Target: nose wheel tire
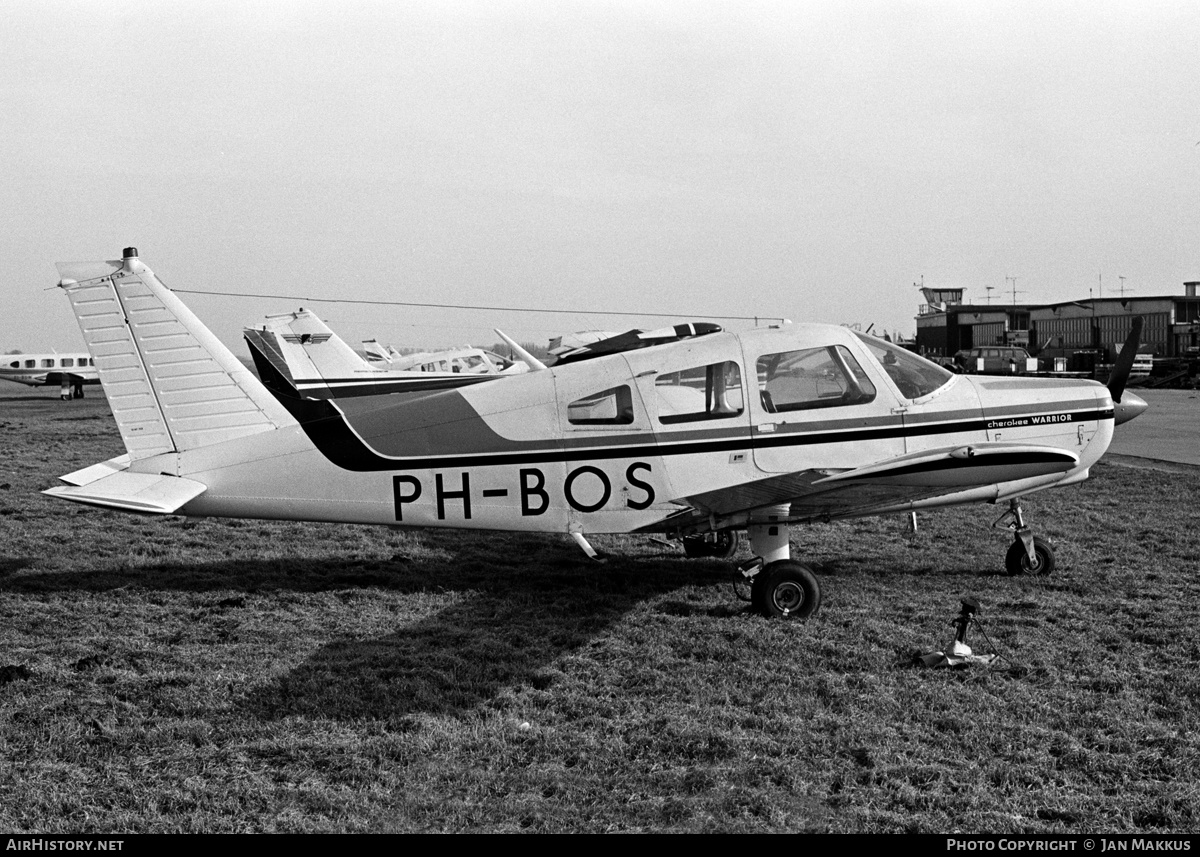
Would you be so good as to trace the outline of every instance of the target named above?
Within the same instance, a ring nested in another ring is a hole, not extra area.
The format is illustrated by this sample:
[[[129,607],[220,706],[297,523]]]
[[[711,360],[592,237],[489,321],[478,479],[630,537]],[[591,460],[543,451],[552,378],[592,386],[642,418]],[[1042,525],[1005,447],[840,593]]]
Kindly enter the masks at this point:
[[[1024,575],[1035,576],[1046,576],[1052,573],[1055,567],[1055,556],[1052,546],[1044,540],[1038,537],[1033,537],[1035,560],[1031,561],[1023,543],[1019,538],[1014,542],[1006,554],[1005,565],[1008,574],[1014,576]]]
[[[821,603],[820,587],[816,577],[809,568],[800,563],[789,560],[782,560],[768,565],[752,579],[751,600],[755,610],[768,618],[806,619],[816,613]]]

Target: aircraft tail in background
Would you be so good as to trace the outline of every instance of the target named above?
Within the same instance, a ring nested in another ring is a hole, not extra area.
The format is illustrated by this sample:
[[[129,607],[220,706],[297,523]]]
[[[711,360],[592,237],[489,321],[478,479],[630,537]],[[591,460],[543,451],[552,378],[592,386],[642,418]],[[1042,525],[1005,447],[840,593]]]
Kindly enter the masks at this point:
[[[369,363],[340,338],[314,312],[301,308],[294,312],[270,316],[259,326],[244,329],[243,333],[261,377],[274,376],[287,386],[275,392],[298,397],[331,398],[330,390],[341,386],[377,382],[383,371]]]

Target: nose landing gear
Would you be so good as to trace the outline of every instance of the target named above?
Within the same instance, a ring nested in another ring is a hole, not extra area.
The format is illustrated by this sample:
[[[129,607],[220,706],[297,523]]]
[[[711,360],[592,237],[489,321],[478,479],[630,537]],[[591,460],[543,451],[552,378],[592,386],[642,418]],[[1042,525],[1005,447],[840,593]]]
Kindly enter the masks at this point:
[[[1009,509],[992,526],[1006,528],[1014,532],[1014,542],[1006,554],[1005,565],[1007,573],[1012,576],[1025,575],[1046,576],[1052,573],[1055,567],[1055,555],[1052,545],[1044,539],[1034,536],[1031,529],[1025,521],[1019,499],[1012,499],[1009,504]]]

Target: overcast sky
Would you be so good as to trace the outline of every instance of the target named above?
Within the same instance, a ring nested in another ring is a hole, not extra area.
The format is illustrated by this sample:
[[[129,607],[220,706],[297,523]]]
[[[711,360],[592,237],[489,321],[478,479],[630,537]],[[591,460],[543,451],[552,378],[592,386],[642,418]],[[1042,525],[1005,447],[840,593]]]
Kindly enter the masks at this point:
[[[3,295],[0,350],[76,349],[82,342],[52,263],[117,257],[127,244],[172,288],[360,299],[675,313],[683,319],[727,315],[860,324],[912,334],[919,296],[912,283],[966,288],[968,300],[1012,301],[1012,276],[1021,301],[1076,300],[1097,288],[1180,295],[1184,279],[1200,279],[1200,72],[1198,3],[500,2],[68,2],[9,0],[0,33]],[[525,342],[579,329],[659,326],[664,319],[427,310],[183,295],[185,302],[241,355],[240,327],[305,303],[352,343],[369,335],[397,345],[494,341],[494,324]]]

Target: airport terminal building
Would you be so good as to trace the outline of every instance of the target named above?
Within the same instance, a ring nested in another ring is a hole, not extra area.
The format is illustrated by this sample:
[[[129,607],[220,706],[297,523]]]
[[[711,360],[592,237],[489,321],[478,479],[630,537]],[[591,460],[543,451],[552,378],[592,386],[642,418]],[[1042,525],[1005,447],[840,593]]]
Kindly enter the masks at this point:
[[[1140,315],[1145,319],[1139,351],[1159,357],[1193,356],[1200,347],[1200,282],[1186,282],[1180,295],[1106,297],[1046,304],[976,305],[962,303],[963,289],[922,288],[926,301],[919,309],[916,319],[916,339],[919,352],[932,357],[950,357],[960,350],[989,345],[1011,345],[1040,348],[1042,357],[1068,357],[1080,351],[1100,352],[1099,360],[1111,361],[1128,335],[1133,318]]]

